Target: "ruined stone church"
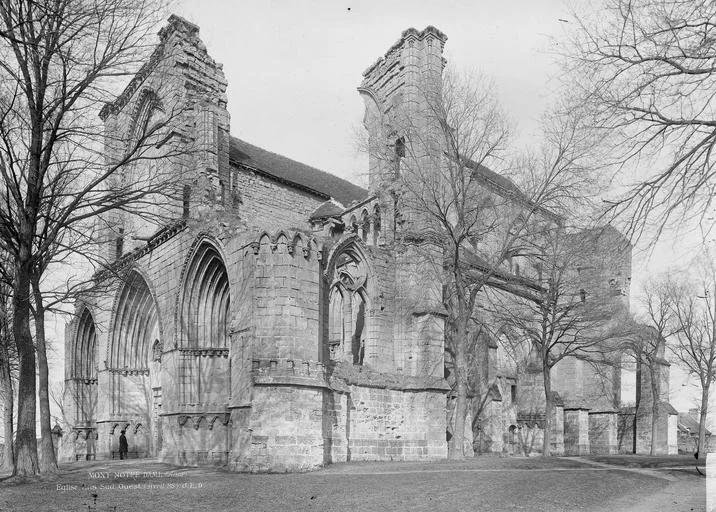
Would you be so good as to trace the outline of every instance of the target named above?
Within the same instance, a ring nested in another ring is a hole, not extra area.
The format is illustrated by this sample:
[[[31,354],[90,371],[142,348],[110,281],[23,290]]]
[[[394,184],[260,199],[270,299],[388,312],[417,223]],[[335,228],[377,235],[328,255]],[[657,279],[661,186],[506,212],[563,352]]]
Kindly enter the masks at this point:
[[[370,161],[368,189],[231,136],[224,73],[200,40],[198,26],[172,15],[153,56],[115,101],[100,112],[110,139],[133,138],[132,130],[179,102],[185,108],[180,123],[170,135],[172,145],[192,141],[193,152],[167,163],[182,177],[182,197],[165,206],[173,220],[156,226],[129,212],[116,215],[103,230],[105,257],[114,261],[102,293],[91,293],[76,302],[76,315],[65,331],[65,410],[73,429],[64,436],[60,453],[63,460],[117,457],[119,432],[125,431],[131,457],[156,457],[179,465],[220,464],[237,471],[297,471],[342,461],[442,459],[447,453],[449,387],[444,368],[444,313],[440,305],[442,283],[419,268],[409,246],[397,244],[401,214],[385,185],[390,178],[381,162]],[[423,30],[407,29],[385,55],[365,71],[359,91],[366,104],[365,124],[370,137],[394,148],[399,145],[381,125],[382,115],[398,101],[409,102],[420,74],[443,71],[445,35],[432,26]],[[554,379],[560,397],[554,444],[560,453],[616,452],[620,445],[620,398],[595,392],[596,373],[577,359],[564,362]],[[498,453],[514,442],[515,429],[539,427],[533,404],[524,405],[535,377],[517,377],[503,361],[497,341],[486,352],[492,386],[486,421],[474,433],[473,444]],[[594,287],[627,302],[631,261],[628,247],[605,259],[619,233],[594,237],[593,261],[585,267]],[[495,174],[483,176],[486,186],[501,194],[506,180]],[[120,150],[114,145],[106,151],[110,160]],[[618,387],[618,376],[612,368],[611,383]]]

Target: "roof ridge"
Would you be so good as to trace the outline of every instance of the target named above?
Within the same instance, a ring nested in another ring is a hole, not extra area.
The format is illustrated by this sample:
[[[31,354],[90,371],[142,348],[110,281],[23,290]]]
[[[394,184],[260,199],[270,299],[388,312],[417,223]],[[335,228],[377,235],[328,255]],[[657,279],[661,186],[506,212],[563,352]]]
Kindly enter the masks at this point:
[[[334,199],[341,204],[345,205],[368,196],[368,191],[362,187],[346,179],[308,164],[303,163],[234,136],[230,134],[230,145],[229,158],[234,164],[243,165],[256,170],[272,178],[308,191],[322,197]]]

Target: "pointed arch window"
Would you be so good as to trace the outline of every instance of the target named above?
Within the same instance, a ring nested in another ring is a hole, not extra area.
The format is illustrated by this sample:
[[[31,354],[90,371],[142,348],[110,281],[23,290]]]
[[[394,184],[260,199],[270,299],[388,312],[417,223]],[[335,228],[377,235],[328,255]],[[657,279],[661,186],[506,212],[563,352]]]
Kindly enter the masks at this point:
[[[77,331],[73,361],[74,361],[72,377],[82,379],[97,379],[97,371],[95,359],[96,343],[96,333],[94,321],[88,309],[85,308],[79,320]]]
[[[369,298],[367,291],[368,276],[366,264],[358,254],[352,251],[345,251],[336,257],[329,293],[329,336],[328,343],[330,360],[349,362],[353,364],[363,365],[366,355],[367,327]]]
[[[70,376],[73,380],[74,420],[77,424],[83,424],[94,421],[96,416],[95,412],[97,399],[97,378],[96,349],[97,339],[94,321],[89,311],[86,307],[80,316],[75,337],[74,349],[72,355],[72,365],[70,369]]]

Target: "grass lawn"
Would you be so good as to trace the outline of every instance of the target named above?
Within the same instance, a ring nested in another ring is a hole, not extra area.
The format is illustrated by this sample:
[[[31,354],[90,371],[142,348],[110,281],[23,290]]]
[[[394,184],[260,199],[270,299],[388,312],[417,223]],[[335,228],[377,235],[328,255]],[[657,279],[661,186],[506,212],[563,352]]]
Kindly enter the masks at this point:
[[[622,470],[617,467],[597,467],[567,458],[515,458],[480,457],[460,462],[412,463],[361,463],[339,464],[312,473],[255,475],[231,473],[215,468],[180,468],[149,460],[83,462],[65,465],[57,477],[26,483],[0,481],[0,511],[74,511],[97,512],[206,510],[217,511],[289,511],[300,510],[323,511],[500,511],[564,511],[629,510],[633,503],[635,510],[705,510],[704,479],[686,472],[676,472],[679,476],[669,481],[659,477],[659,471],[649,470],[650,474]]]

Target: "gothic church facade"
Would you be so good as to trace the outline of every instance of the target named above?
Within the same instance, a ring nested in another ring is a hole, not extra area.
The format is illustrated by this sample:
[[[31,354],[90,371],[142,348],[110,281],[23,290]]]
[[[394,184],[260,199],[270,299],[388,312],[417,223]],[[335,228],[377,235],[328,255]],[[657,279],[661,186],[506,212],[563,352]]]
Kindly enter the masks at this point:
[[[170,133],[171,145],[192,144],[192,151],[159,165],[169,165],[181,179],[181,198],[164,206],[164,225],[145,224],[139,216],[121,213],[106,222],[104,250],[113,272],[103,274],[104,290],[77,301],[75,317],[66,331],[65,404],[72,427],[60,449],[63,460],[115,457],[120,431],[126,431],[132,457],[156,457],[180,465],[219,464],[237,471],[297,471],[342,461],[442,459],[447,455],[446,401],[449,390],[444,371],[444,313],[440,305],[442,284],[419,267],[411,248],[397,241],[403,225],[379,162],[371,161],[368,191],[332,175],[265,150],[231,136],[223,69],[208,54],[195,25],[173,15],[162,32],[156,53],[113,104],[108,104],[101,113],[110,140],[132,139],[132,129],[168,112],[171,105],[182,104],[182,116]],[[381,114],[397,97],[409,101],[419,75],[442,72],[445,35],[431,26],[422,31],[408,29],[386,55],[366,71],[359,91],[367,104],[365,123],[372,138],[387,137],[379,122]],[[496,441],[491,450],[502,450],[503,433],[518,423],[517,403],[509,404],[511,380],[506,372],[491,406],[496,420],[485,427]],[[577,442],[585,443],[591,430],[585,396],[574,409],[564,409],[563,422],[574,415]],[[599,406],[608,430],[606,451],[616,450],[616,403]],[[585,378],[576,370],[565,373],[563,389],[587,389],[568,382]],[[122,149],[110,144],[107,151],[110,160]],[[624,274],[629,272],[630,254],[625,254]]]

